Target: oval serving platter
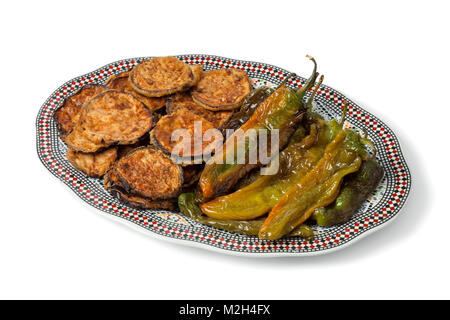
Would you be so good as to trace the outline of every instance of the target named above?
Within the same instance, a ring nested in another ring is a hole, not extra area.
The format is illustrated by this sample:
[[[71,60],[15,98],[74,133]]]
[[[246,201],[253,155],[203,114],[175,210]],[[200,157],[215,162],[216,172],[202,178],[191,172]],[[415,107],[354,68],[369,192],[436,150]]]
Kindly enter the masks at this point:
[[[349,103],[348,112],[345,123],[345,128],[353,128],[360,132],[367,131],[369,138],[374,142],[377,149],[377,159],[385,168],[385,175],[377,188],[349,222],[329,228],[314,227],[315,235],[314,240],[308,241],[298,238],[285,238],[273,241],[261,240],[256,237],[240,235],[199,224],[175,212],[160,210],[138,210],[127,206],[115,199],[105,190],[101,179],[89,178],[72,166],[65,157],[67,147],[59,138],[56,125],[53,119],[53,113],[63,100],[73,94],[81,87],[88,84],[104,84],[109,76],[129,70],[141,61],[151,57],[142,57],[117,61],[102,67],[90,73],[75,78],[65,83],[50,95],[39,111],[36,121],[37,150],[40,160],[51,173],[66,185],[79,197],[103,215],[113,218],[150,235],[182,244],[194,246],[225,253],[258,257],[275,256],[303,256],[327,253],[340,249],[379,229],[395,218],[406,201],[411,185],[411,177],[396,136],[383,122],[335,90],[325,85],[321,85],[315,99],[315,111],[319,112],[326,119],[339,118],[344,99]],[[274,87],[280,83],[290,72],[281,68],[263,63],[238,60],[217,56],[197,54],[175,56],[188,64],[203,64],[205,70],[224,68],[239,68],[247,72],[255,87],[262,85]],[[297,76],[288,81],[288,85],[295,88],[305,83],[305,79]]]

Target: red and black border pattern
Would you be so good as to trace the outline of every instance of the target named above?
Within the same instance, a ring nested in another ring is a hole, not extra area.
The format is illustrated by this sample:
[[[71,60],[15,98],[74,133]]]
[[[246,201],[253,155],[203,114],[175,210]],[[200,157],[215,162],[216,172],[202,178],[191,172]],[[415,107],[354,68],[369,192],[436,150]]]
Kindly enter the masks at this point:
[[[384,190],[377,202],[368,204],[347,223],[329,228],[317,228],[315,240],[307,241],[297,238],[289,238],[273,241],[261,240],[255,237],[243,236],[190,222],[187,218],[181,219],[189,223],[179,223],[174,219],[164,219],[161,214],[168,211],[137,210],[120,203],[106,192],[100,180],[88,178],[69,164],[65,157],[65,147],[58,137],[56,126],[52,116],[56,108],[69,96],[86,84],[103,84],[110,75],[126,71],[147,57],[122,60],[107,65],[92,72],[68,81],[51,94],[39,111],[36,121],[37,149],[38,155],[45,167],[55,176],[70,188],[82,199],[90,205],[100,210],[102,214],[111,215],[133,224],[151,233],[179,240],[186,243],[231,253],[253,255],[305,255],[328,252],[348,244],[357,238],[386,223],[396,216],[406,200],[411,186],[411,176],[401,151],[399,143],[393,132],[381,121],[332,88],[322,85],[317,94],[317,103],[331,116],[339,115],[344,99],[350,104],[347,119],[350,125],[366,131],[378,150],[377,158],[385,168]],[[188,64],[203,64],[205,70],[224,68],[239,68],[247,72],[252,79],[257,79],[259,83],[278,84],[291,72],[268,64],[197,54],[176,56]],[[306,79],[294,76],[288,83],[293,88],[301,86]]]

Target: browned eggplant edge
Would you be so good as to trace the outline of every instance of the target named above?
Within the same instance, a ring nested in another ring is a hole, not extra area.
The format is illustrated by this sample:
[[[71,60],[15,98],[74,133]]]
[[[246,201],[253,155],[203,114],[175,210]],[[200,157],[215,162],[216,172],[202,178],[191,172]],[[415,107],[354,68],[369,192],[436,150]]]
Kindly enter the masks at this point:
[[[162,152],[160,153],[171,161],[173,165],[178,167],[179,174],[180,184],[179,188],[170,194],[156,199],[150,198],[135,190],[121,175],[117,170],[116,174],[119,180],[122,184],[122,188],[124,189],[126,193],[133,194],[151,200],[163,200],[170,199],[174,198],[178,196],[182,189],[183,183],[184,183],[183,170],[181,165],[175,163],[172,159]],[[122,160],[143,149],[149,149],[155,151],[159,151],[152,146],[142,146],[144,147],[139,147],[133,150],[128,153],[123,157],[116,162],[112,169],[116,171],[117,164]]]

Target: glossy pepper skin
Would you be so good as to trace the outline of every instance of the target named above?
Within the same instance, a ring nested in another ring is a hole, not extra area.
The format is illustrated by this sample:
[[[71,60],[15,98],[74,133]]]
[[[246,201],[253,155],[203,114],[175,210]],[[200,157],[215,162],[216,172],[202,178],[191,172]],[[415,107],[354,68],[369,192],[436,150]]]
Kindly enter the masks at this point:
[[[330,226],[347,222],[360,207],[362,204],[376,187],[384,174],[384,168],[373,159],[368,160],[363,162],[358,172],[348,175],[345,179],[341,191],[333,204],[325,208],[317,208],[312,216],[319,226]]]
[[[256,218],[268,212],[290,188],[302,177],[313,168],[323,155],[324,149],[329,142],[325,135],[327,135],[326,125],[322,120],[316,124],[312,124],[309,135],[301,139],[301,135],[296,132],[291,139],[288,146],[279,154],[278,158],[272,161],[279,161],[279,169],[276,175],[260,175],[249,185],[233,193],[219,197],[201,205],[202,212],[210,217],[218,219],[233,220],[247,220]],[[303,131],[303,129],[298,129],[298,131]]]
[[[342,130],[341,125],[335,119],[327,123],[318,114],[312,113],[308,113],[304,120],[311,128],[308,136],[305,138],[305,129],[301,125],[292,136],[287,147],[280,153],[278,158],[273,161],[279,161],[279,171],[274,175],[259,175],[250,183],[242,188],[230,194],[216,198],[200,206],[205,215],[219,219],[244,220],[256,218],[268,212],[292,186],[304,176],[309,171],[313,168],[322,157],[326,146],[332,141],[338,132]]]
[[[240,180],[239,181],[235,186],[233,190],[233,192],[237,192],[236,191],[245,187],[251,184],[256,180],[261,177],[261,173],[260,169],[256,168],[249,173]],[[293,143],[296,142],[300,142],[307,134],[307,132],[303,126],[304,125],[299,125],[294,133],[291,137],[288,145]],[[276,160],[276,158],[275,157],[272,161]]]
[[[233,113],[232,115],[223,126],[222,129],[225,132],[226,129],[231,129],[236,130],[242,126],[252,115],[259,105],[271,95],[274,91],[274,89],[264,86],[255,89],[245,98],[239,110]]]
[[[248,172],[259,165],[258,163],[246,163],[242,164],[238,163],[237,154],[238,156],[236,140],[240,134],[247,132],[251,129],[265,129],[269,130],[268,137],[273,129],[279,129],[280,147],[283,147],[298,121],[297,116],[300,111],[301,104],[297,96],[288,88],[284,86],[276,91],[260,105],[249,120],[241,127],[242,131],[237,131],[226,140],[223,146],[223,151],[218,153],[206,163],[204,170],[201,175],[199,184],[204,197],[208,199],[224,193],[228,192],[234,184]],[[247,153],[249,149],[249,145],[245,143],[245,152]],[[234,154],[234,157],[229,156]]]
[[[260,165],[259,161],[255,164],[247,162],[243,164],[239,164],[237,160],[236,143],[236,139],[240,134],[249,132],[249,130],[254,129],[259,133],[258,129],[266,129],[268,138],[273,130],[278,130],[279,134],[279,148],[283,148],[288,141],[290,136],[294,131],[305,109],[303,98],[306,92],[314,83],[317,76],[315,64],[313,73],[306,85],[295,92],[284,85],[281,86],[258,106],[248,121],[245,122],[240,128],[242,132],[237,131],[226,140],[223,146],[222,152],[218,152],[207,162],[200,178],[199,185],[205,199],[209,199],[229,191],[239,179],[243,177],[247,172]],[[249,147],[249,143],[245,143],[245,153],[248,154]],[[266,150],[271,150],[270,145]],[[234,157],[230,156],[234,153]]]
[[[292,187],[288,190],[272,209],[260,229],[259,236],[262,239],[278,239],[289,233],[299,225],[306,221],[313,213],[316,208],[327,206],[335,200],[338,194],[343,177],[358,170],[362,160],[358,151],[359,137],[350,130],[340,130],[335,138],[325,149],[323,156],[314,168],[304,176]]]
[[[233,232],[245,235],[254,236],[258,235],[259,230],[264,220],[264,219],[251,220],[247,221],[242,221],[220,220],[204,216],[195,201],[195,197],[193,193],[184,193],[178,196],[178,205],[182,214],[197,222],[224,230]],[[309,226],[301,225],[294,230],[288,236],[297,237],[301,237],[307,239],[312,239],[314,235],[313,231]]]

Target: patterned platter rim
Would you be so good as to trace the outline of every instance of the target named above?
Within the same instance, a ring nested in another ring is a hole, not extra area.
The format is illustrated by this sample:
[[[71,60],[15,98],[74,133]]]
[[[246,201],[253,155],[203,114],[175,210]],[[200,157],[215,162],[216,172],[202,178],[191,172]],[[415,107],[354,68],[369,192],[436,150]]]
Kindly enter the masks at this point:
[[[178,214],[163,210],[137,210],[120,203],[106,192],[99,181],[85,176],[70,165],[65,158],[64,147],[58,136],[56,126],[53,120],[53,113],[66,97],[71,95],[86,84],[104,83],[109,76],[129,70],[139,62],[152,57],[142,57],[121,60],[108,64],[94,71],[68,81],[55,90],[46,100],[39,111],[36,120],[36,141],[38,157],[46,168],[56,177],[67,186],[79,197],[103,215],[126,224],[148,235],[182,244],[198,247],[218,252],[256,257],[295,256],[307,256],[328,253],[345,247],[392,222],[406,201],[411,187],[411,175],[401,150],[400,144],[392,130],[376,117],[365,110],[336,90],[322,84],[316,96],[317,103],[326,108],[329,117],[338,117],[344,100],[348,101],[347,125],[366,131],[378,150],[377,158],[385,168],[384,186],[383,193],[375,204],[368,206],[366,210],[357,214],[347,223],[333,227],[317,230],[315,238],[309,242],[298,238],[286,238],[274,241],[266,241],[253,237],[239,235],[198,224]],[[189,64],[203,64],[205,70],[224,68],[239,68],[247,72],[251,79],[256,79],[261,84],[277,85],[291,72],[269,64],[202,54],[186,54],[175,56]],[[305,83],[305,78],[297,76],[289,80],[288,85],[295,88]]]

